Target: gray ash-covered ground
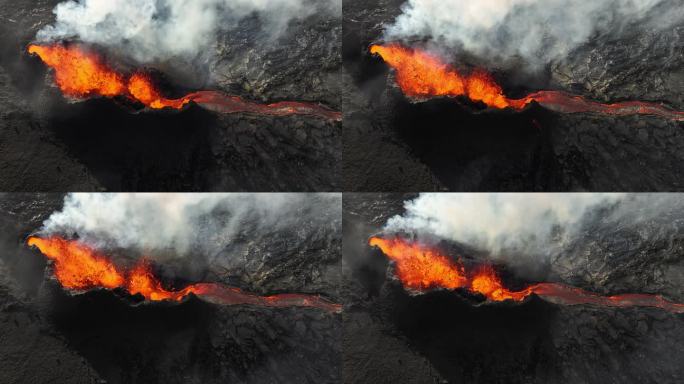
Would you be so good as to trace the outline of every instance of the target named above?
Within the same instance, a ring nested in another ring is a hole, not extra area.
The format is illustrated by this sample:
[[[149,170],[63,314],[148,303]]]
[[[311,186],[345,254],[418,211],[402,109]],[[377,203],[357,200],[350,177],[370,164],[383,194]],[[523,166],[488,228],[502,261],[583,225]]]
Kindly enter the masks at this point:
[[[182,111],[139,111],[104,98],[71,103],[54,87],[51,75],[38,58],[27,55],[26,46],[33,41],[38,30],[54,21],[52,10],[59,1],[4,1],[0,1],[0,104],[0,188],[4,191],[94,191],[98,190],[243,191],[331,191],[337,189],[341,154],[341,123],[308,116],[277,117],[240,114],[222,115],[193,106]],[[258,102],[297,101],[318,103],[340,111],[338,74],[341,63],[339,50],[341,29],[340,16],[325,11],[299,21],[293,21],[285,33],[276,39],[266,38],[259,32],[259,20],[254,17],[243,20],[235,29],[221,33],[210,60],[197,63],[161,63],[153,69],[161,71],[168,96],[178,96],[187,90],[216,89]]]
[[[684,123],[646,116],[617,117],[594,114],[558,114],[536,106],[523,112],[487,111],[463,100],[437,99],[416,103],[407,99],[395,85],[392,73],[380,58],[371,56],[368,51],[369,44],[380,42],[384,28],[400,14],[404,0],[345,1],[343,10],[344,122],[344,185],[346,190],[360,191],[590,191],[680,191],[683,187],[680,176],[684,161],[680,149],[684,143]],[[655,32],[642,25],[631,26],[617,38],[608,33],[594,36],[590,42],[576,49],[560,62],[554,62],[538,74],[520,73],[515,66],[497,63],[476,63],[491,72],[509,97],[520,97],[531,91],[553,89],[575,93],[604,103],[630,100],[663,103],[676,110],[684,110],[681,94],[684,89],[684,56],[681,48],[684,41],[684,24]]]
[[[387,259],[380,251],[367,246],[368,238],[379,234],[388,218],[403,213],[403,202],[412,196],[393,194],[347,194],[344,201],[343,260],[346,269],[345,294],[348,304],[344,317],[344,381],[350,383],[374,382],[525,383],[680,383],[684,377],[682,361],[684,330],[684,316],[650,308],[612,308],[588,305],[566,306],[552,304],[535,297],[520,303],[482,303],[464,292],[436,291],[420,295],[409,295],[393,275]],[[681,237],[683,216],[681,209],[665,217],[648,220],[615,222],[608,219],[605,210],[586,217],[582,236],[536,273],[537,278],[570,283],[579,287],[603,293],[643,292],[663,294],[672,301],[684,302],[684,273],[684,250]]]
[[[119,291],[95,290],[71,296],[51,277],[44,256],[24,245],[25,237],[35,231],[52,212],[61,208],[63,196],[51,194],[5,194],[0,197],[0,327],[0,381],[4,383],[225,383],[273,383],[286,382],[309,383],[335,383],[341,380],[341,316],[312,308],[274,308],[244,305],[232,306],[214,305],[193,297],[179,303],[145,302]],[[246,223],[239,240],[209,260],[203,258],[181,261],[164,266],[162,277],[169,276],[167,283],[177,282],[184,276],[198,277],[198,264],[202,264],[206,281],[222,282],[259,294],[286,292],[320,294],[333,301],[340,302],[340,214],[338,206],[320,218],[328,224],[307,222],[281,233],[250,233],[250,223]],[[329,204],[314,197],[311,205]]]

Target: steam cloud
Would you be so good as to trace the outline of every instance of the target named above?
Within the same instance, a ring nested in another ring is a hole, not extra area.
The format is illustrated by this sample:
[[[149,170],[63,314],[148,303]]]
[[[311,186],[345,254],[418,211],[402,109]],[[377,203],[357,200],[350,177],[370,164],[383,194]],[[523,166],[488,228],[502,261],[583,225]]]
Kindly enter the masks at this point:
[[[187,59],[210,52],[218,31],[233,29],[241,19],[254,15],[259,17],[263,32],[274,37],[284,31],[290,21],[307,17],[317,12],[332,12],[340,9],[338,0],[131,0],[71,0],[60,3],[54,10],[57,22],[40,30],[36,38],[42,41],[76,38],[81,41],[106,46],[141,62],[149,62],[157,60],[167,60],[179,57]]]
[[[388,232],[404,232],[427,237],[433,237],[455,241],[490,252],[494,258],[507,256],[511,254],[546,255],[574,238],[578,233],[583,216],[592,209],[602,205],[610,204],[626,199],[624,194],[477,194],[423,194],[414,200],[405,202],[406,214],[389,219],[384,230]]]
[[[39,234],[77,237],[82,241],[98,249],[123,248],[158,257],[181,257],[185,255],[213,255],[231,242],[236,235],[247,228],[251,231],[273,231],[288,227],[296,227],[307,221],[314,222],[328,220],[323,212],[338,212],[341,208],[341,196],[337,194],[132,194],[102,194],[74,193],[66,196],[62,210],[54,213],[46,220]]]
[[[408,0],[403,9],[403,13],[386,29],[384,37],[387,41],[418,38],[427,39],[439,48],[465,52],[490,60],[505,60],[517,57],[523,58],[531,67],[536,68],[565,56],[575,48],[586,42],[596,33],[620,33],[628,29],[628,24],[639,21],[647,29],[666,28],[676,22],[684,21],[684,9],[679,1],[659,0],[602,0],[598,1],[576,0],[480,0],[476,1],[454,0]]]

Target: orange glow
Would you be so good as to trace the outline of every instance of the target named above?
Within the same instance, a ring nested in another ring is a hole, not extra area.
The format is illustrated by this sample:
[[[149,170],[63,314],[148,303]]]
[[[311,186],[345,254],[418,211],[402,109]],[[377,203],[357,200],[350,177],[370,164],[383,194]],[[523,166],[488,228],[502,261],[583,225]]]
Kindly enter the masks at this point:
[[[492,108],[510,108],[521,110],[534,101],[548,109],[562,113],[597,113],[622,116],[629,115],[653,115],[677,121],[684,121],[684,112],[673,110],[657,103],[634,101],[605,104],[587,100],[582,97],[557,91],[538,91],[520,99],[510,99],[505,96],[500,86],[484,71],[478,69],[465,76],[436,56],[422,50],[405,47],[398,44],[372,45],[369,50],[373,54],[377,54],[396,71],[396,80],[403,93],[408,96],[421,98],[445,96],[452,97],[465,96],[474,101],[480,101]]]
[[[30,246],[35,246],[48,258],[54,261],[54,271],[57,279],[63,287],[70,289],[85,290],[97,288],[121,288],[126,290],[132,295],[141,294],[146,300],[155,301],[170,300],[179,302],[191,293],[208,301],[223,305],[245,304],[280,307],[294,306],[313,307],[332,312],[339,312],[343,307],[316,295],[296,294],[280,294],[268,296],[261,296],[243,291],[238,288],[225,286],[215,283],[202,283],[192,284],[180,290],[171,290],[164,288],[160,280],[153,275],[151,265],[144,259],[128,270],[118,267],[104,256],[91,248],[75,240],[66,240],[59,237],[50,237],[46,238],[30,237],[26,243]]]
[[[133,97],[151,108],[156,109],[168,108],[180,109],[191,100],[187,97],[179,99],[168,99],[161,96],[152,83],[148,76],[140,73],[136,73],[129,79],[128,86],[128,90]]]
[[[441,254],[437,250],[429,248],[419,244],[406,242],[398,238],[392,239],[384,239],[375,237],[370,239],[370,245],[379,247],[385,255],[396,263],[397,274],[404,285],[412,289],[423,290],[434,288],[443,288],[452,289],[463,287],[468,283],[462,266]]]
[[[45,46],[31,45],[27,48],[29,53],[38,55],[44,63],[55,70],[55,81],[64,94],[75,97],[84,97],[98,95],[111,97],[125,93],[125,81],[123,77],[102,63],[99,57],[76,46],[67,47],[60,45]]]
[[[638,294],[626,294],[610,296],[604,296],[578,288],[556,283],[538,283],[519,291],[511,291],[504,287],[499,277],[491,266],[479,266],[467,279],[463,265],[448,258],[437,249],[397,237],[389,239],[374,237],[368,242],[372,246],[377,246],[391,260],[395,261],[398,276],[405,287],[422,291],[441,288],[448,289],[464,288],[474,293],[479,293],[491,301],[503,301],[508,300],[521,301],[534,294],[550,302],[565,305],[589,304],[616,307],[625,307],[640,306],[660,308],[675,313],[684,313],[684,304],[671,302],[658,295]]]
[[[30,237],[27,245],[35,246],[48,258],[54,261],[54,271],[57,278],[64,287],[72,289],[88,289],[94,287],[116,288],[124,284],[124,276],[114,265],[96,251],[72,241],[68,241],[56,237],[44,238]]]
[[[495,301],[513,300],[518,301],[522,301],[531,293],[529,290],[525,290],[518,292],[513,292],[505,288],[494,270],[491,266],[482,266],[471,279],[469,289],[474,292],[480,293],[489,299]]]
[[[380,55],[390,66],[396,70],[396,80],[405,95],[416,97],[455,96],[466,96],[474,101],[481,101],[490,107],[503,108],[510,106],[509,100],[505,97],[499,85],[486,73],[482,71],[476,71],[468,75],[461,74],[437,57],[424,51],[404,47],[397,44],[373,45],[370,49],[370,53]]]

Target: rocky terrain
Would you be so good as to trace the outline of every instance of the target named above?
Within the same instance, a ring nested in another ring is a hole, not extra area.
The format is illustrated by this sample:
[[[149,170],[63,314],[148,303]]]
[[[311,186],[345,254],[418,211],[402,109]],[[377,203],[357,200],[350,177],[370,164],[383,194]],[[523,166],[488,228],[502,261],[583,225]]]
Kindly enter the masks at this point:
[[[61,207],[62,195],[11,194],[0,196],[0,221],[2,228],[0,259],[0,335],[4,342],[0,350],[1,382],[8,383],[58,382],[65,383],[220,383],[227,382],[257,383],[274,382],[333,383],[341,379],[341,315],[310,308],[274,308],[243,305],[237,306],[214,305],[193,297],[179,303],[145,302],[118,291],[95,290],[73,295],[61,288],[51,276],[43,255],[24,246],[25,237],[35,231],[49,214]],[[189,258],[164,266],[163,275],[173,277],[169,281],[199,277],[198,264],[204,280],[229,284],[260,294],[285,292],[321,294],[333,301],[340,301],[340,207],[328,206],[329,216],[320,217],[326,224],[306,222],[291,230],[278,233],[253,233],[249,222],[244,223],[243,238],[211,258]],[[313,198],[309,209],[319,209],[331,200]]]
[[[74,102],[63,98],[54,86],[51,75],[38,58],[27,56],[25,49],[40,28],[54,21],[52,10],[59,1],[0,1],[0,28],[2,43],[0,58],[0,147],[1,168],[0,187],[3,191],[140,190],[201,191],[221,190],[250,191],[327,191],[336,189],[341,151],[341,124],[313,117],[301,116],[277,118],[244,114],[222,115],[194,106],[179,112],[136,111],[127,106],[101,99]],[[340,109],[338,74],[341,62],[339,51],[340,17],[325,11],[290,25],[285,33],[276,39],[263,37],[258,32],[259,19],[246,18],[236,29],[222,32],[211,59],[198,63],[160,63],[157,69],[164,74],[171,94],[178,94],[185,90],[216,89],[259,102],[300,101],[319,103],[336,110]]]
[[[367,2],[345,2],[343,14],[343,54],[345,87],[344,158],[344,186],[349,191],[416,191],[441,190],[464,191],[677,191],[683,189],[679,175],[684,159],[678,149],[684,142],[682,123],[651,117],[619,117],[591,114],[557,114],[537,106],[520,113],[487,110],[453,99],[436,99],[420,102],[409,101],[395,85],[392,73],[380,58],[368,54],[369,45],[380,41],[385,25],[392,22],[401,11],[402,0],[374,0]],[[562,60],[535,75],[519,72],[514,64],[476,62],[491,72],[510,97],[519,97],[531,91],[550,89],[572,92],[602,102],[630,100],[658,102],[679,110],[684,109],[681,98],[684,61],[681,48],[684,37],[684,24],[657,31],[647,24],[628,27],[629,32],[618,38],[608,33],[597,36]]]
[[[680,341],[684,335],[684,316],[649,308],[613,308],[584,305],[566,306],[551,304],[536,297],[521,303],[482,303],[462,292],[436,291],[420,295],[409,295],[394,276],[388,262],[381,252],[366,245],[369,237],[379,234],[388,217],[403,213],[402,203],[412,196],[397,194],[349,194],[344,203],[344,235],[343,258],[348,277],[344,286],[350,304],[345,312],[344,361],[345,383],[377,381],[477,383],[678,383],[684,376],[679,356],[683,351]],[[656,293],[681,302],[683,298],[681,269],[684,264],[681,237],[682,210],[680,206],[665,218],[616,222],[610,219],[610,209],[586,217],[585,229],[575,244],[566,248],[549,263],[544,265],[543,279],[574,284],[580,287],[604,293],[633,292]],[[644,214],[635,208],[635,217]]]

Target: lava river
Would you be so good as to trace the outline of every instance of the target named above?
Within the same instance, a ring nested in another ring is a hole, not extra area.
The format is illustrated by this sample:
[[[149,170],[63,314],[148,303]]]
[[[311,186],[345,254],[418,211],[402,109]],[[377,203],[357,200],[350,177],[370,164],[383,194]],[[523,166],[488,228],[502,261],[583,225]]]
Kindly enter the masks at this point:
[[[462,288],[482,295],[492,301],[503,301],[507,300],[522,301],[533,294],[547,301],[563,305],[573,305],[586,304],[615,307],[631,307],[635,306],[654,307],[675,313],[684,313],[684,304],[670,302],[659,295],[639,294],[627,294],[604,296],[578,288],[558,283],[540,283],[531,285],[519,291],[508,290],[491,266],[482,266],[472,271],[467,271],[461,262],[454,260],[435,248],[397,237],[389,238],[372,237],[369,242],[371,246],[378,247],[390,260],[394,261],[396,274],[404,287],[417,291],[423,292],[435,289],[452,289]]]
[[[476,70],[469,74],[463,74],[434,55],[422,50],[410,48],[397,44],[371,45],[370,52],[378,55],[395,70],[397,83],[405,95],[417,98],[427,98],[443,96],[450,97],[464,96],[474,101],[483,103],[489,107],[499,109],[510,108],[521,110],[531,103],[535,102],[550,110],[562,113],[598,113],[612,115],[653,115],[677,121],[684,121],[684,112],[670,109],[657,103],[630,101],[605,104],[585,99],[583,97],[558,91],[538,91],[520,99],[511,99],[505,96],[502,89],[489,74],[481,70]]]
[[[132,295],[141,294],[146,300],[155,301],[169,300],[180,301],[192,293],[205,301],[223,305],[236,305],[241,304],[276,307],[312,307],[331,312],[341,312],[341,305],[333,303],[317,295],[297,294],[292,293],[261,296],[246,292],[238,288],[226,286],[216,283],[198,283],[189,285],[179,290],[164,289],[160,280],[153,275],[151,265],[144,261],[138,262],[134,267],[127,269],[118,266],[101,253],[75,240],[68,240],[58,237],[30,237],[27,245],[37,247],[44,255],[54,263],[54,275],[64,288],[81,291],[98,288],[114,289],[123,288]]]
[[[122,96],[141,103],[152,109],[181,109],[191,102],[211,110],[222,113],[248,113],[277,116],[294,115],[309,115],[331,120],[339,121],[342,117],[341,113],[314,103],[284,101],[270,104],[262,104],[246,100],[236,96],[232,96],[216,91],[200,91],[191,93],[177,99],[170,99],[163,96],[153,83],[148,75],[143,72],[136,72],[130,75],[119,73],[108,65],[95,53],[77,45],[53,44],[55,45],[29,45],[28,52],[36,55],[48,66],[54,70],[55,82],[65,96],[77,98],[85,98],[97,96],[111,97]]]

